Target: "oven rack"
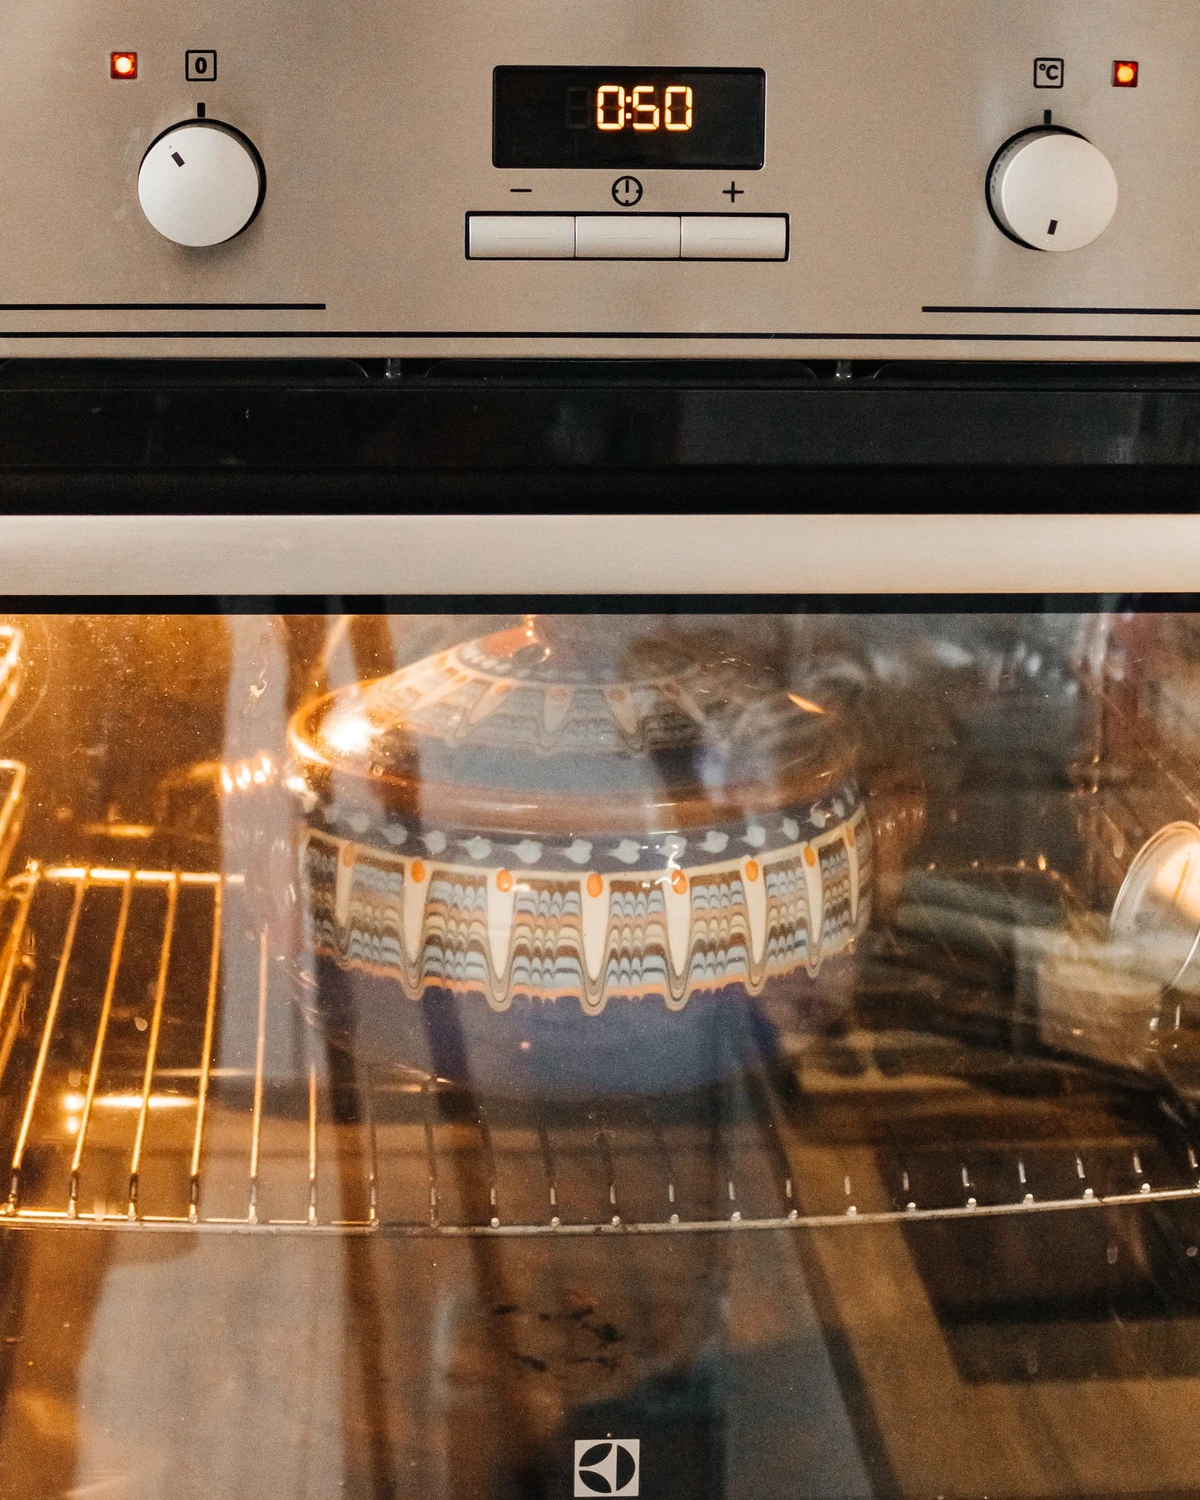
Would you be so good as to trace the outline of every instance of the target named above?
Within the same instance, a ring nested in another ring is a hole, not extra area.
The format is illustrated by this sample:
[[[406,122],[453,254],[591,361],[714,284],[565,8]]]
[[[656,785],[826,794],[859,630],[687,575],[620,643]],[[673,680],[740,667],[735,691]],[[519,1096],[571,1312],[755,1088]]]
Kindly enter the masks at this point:
[[[693,1096],[622,1102],[483,1098],[433,1078],[360,1066],[325,1043],[291,998],[286,957],[242,878],[201,871],[32,864],[3,888],[9,928],[0,955],[0,1146],[10,1166],[0,1225],[217,1231],[507,1236],[752,1231],[1042,1213],[1200,1197],[1200,1163],[1184,1115],[1153,1095],[1060,1060],[1013,1056],[901,1027],[787,1039],[781,1055],[752,1061],[734,1083]],[[899,936],[885,932],[877,983],[890,984]]]

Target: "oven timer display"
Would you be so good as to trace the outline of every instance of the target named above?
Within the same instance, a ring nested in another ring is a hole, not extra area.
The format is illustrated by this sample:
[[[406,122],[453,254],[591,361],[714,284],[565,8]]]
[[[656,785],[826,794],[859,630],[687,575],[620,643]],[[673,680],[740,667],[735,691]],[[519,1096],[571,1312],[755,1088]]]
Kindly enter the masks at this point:
[[[496,67],[493,79],[493,162],[497,167],[640,168],[760,168],[764,157],[766,78],[762,69],[662,69],[527,67]]]
[[[586,128],[593,123],[600,131],[619,131],[630,127],[635,131],[690,131],[694,122],[694,88],[690,85],[676,84],[663,87],[660,101],[658,88],[651,84],[636,85],[628,92],[622,84],[600,84],[594,92],[579,86],[568,93],[568,124],[573,128]]]

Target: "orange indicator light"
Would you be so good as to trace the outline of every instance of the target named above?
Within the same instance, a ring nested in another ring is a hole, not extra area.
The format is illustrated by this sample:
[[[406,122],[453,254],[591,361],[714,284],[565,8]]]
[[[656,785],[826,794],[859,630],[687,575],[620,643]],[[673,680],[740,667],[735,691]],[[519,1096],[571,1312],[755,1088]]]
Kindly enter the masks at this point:
[[[1113,86],[1126,88],[1137,87],[1139,67],[1138,61],[1115,61],[1113,67]]]
[[[110,62],[110,76],[115,79],[136,79],[138,72],[138,59],[136,51],[112,52]]]

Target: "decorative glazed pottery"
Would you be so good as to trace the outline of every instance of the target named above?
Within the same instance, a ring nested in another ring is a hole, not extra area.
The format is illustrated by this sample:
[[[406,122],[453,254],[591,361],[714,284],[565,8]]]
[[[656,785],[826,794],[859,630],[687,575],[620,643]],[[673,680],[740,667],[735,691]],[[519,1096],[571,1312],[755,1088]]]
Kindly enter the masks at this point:
[[[325,1025],[370,1057],[405,1064],[484,1089],[617,1093],[681,1089],[717,1080],[770,1045],[777,1026],[793,1029],[827,1019],[844,1003],[853,977],[854,947],[870,916],[872,839],[853,769],[853,746],[831,715],[779,689],[724,638],[630,617],[538,617],[308,704],[292,720],[290,783],[306,811],[301,866],[306,949],[314,954],[313,1001]]]

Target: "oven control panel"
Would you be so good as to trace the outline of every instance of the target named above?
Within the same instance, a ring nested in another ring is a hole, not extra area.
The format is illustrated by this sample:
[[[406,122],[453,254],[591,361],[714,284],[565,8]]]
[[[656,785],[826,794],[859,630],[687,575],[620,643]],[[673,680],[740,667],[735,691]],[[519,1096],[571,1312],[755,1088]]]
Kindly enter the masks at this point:
[[[1,0],[7,57],[0,70],[0,356],[360,356],[1195,359],[1200,332],[1200,8],[1175,0],[1137,7],[1123,0],[926,1],[919,5],[836,1],[602,0],[565,10],[544,0],[361,1],[341,8],[305,1],[165,7],[138,0],[68,0],[49,8]]]

